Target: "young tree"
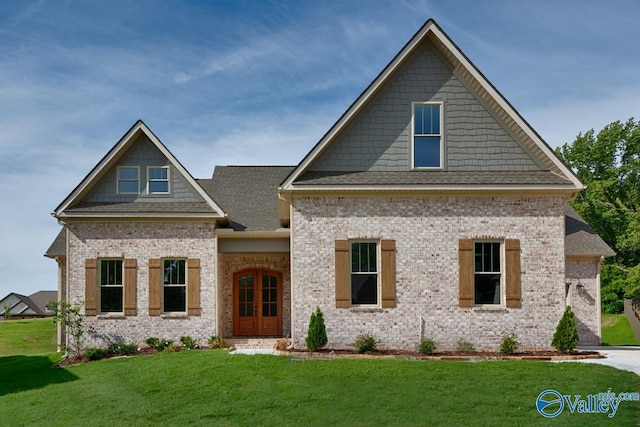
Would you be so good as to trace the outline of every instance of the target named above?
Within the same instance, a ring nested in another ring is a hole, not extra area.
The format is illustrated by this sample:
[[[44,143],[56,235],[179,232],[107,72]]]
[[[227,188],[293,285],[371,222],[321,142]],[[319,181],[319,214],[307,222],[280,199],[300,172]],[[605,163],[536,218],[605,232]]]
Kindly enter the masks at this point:
[[[55,307],[53,320],[55,325],[60,325],[65,328],[72,340],[69,350],[79,356],[82,355],[82,348],[85,329],[83,324],[84,320],[84,316],[81,312],[82,303],[77,303],[72,305],[65,301],[57,301]]]
[[[622,308],[622,298],[640,298],[640,285],[637,280],[640,275],[640,175],[640,123],[631,118],[625,123],[617,121],[606,126],[596,135],[593,129],[584,134],[580,133],[574,142],[557,148],[556,152],[587,186],[571,204],[576,210],[616,253],[615,257],[606,260],[602,273],[602,291],[604,310],[610,312],[620,312]]]
[[[309,350],[313,352],[323,347],[327,344],[328,340],[322,311],[318,306],[316,311],[311,314],[308,330],[308,335],[306,338],[306,345]]]
[[[575,316],[570,306],[567,306],[563,315],[558,324],[552,340],[552,346],[564,353],[568,353],[574,350],[577,344],[579,339],[575,320]]]

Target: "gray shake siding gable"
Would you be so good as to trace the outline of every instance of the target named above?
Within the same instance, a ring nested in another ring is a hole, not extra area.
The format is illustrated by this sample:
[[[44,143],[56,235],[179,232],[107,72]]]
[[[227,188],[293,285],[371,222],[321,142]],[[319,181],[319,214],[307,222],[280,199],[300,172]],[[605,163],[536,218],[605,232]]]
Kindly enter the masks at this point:
[[[425,40],[415,53],[380,90],[372,104],[353,121],[331,145],[331,150],[321,155],[309,169],[316,171],[405,171],[410,169],[411,102],[438,101],[444,102],[445,169],[452,171],[462,170],[469,171],[541,170],[538,165],[459,79],[429,41]]]

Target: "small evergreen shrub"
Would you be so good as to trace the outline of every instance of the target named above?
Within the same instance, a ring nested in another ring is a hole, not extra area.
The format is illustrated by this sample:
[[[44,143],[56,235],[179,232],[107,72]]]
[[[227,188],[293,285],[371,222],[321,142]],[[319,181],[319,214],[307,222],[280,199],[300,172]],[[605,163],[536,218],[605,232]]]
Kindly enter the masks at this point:
[[[517,336],[515,330],[507,334],[504,330],[503,332],[500,347],[500,352],[507,354],[511,354],[515,353],[520,343],[517,340]]]
[[[471,354],[476,352],[474,345],[470,342],[463,339],[459,339],[456,346],[457,351],[459,351],[466,354]]]
[[[180,340],[182,344],[182,349],[188,350],[197,349],[199,348],[199,346],[195,340],[189,336],[181,336]]]
[[[575,316],[570,306],[567,306],[562,317],[557,326],[552,341],[552,346],[564,353],[569,353],[574,350],[578,342],[578,334],[575,320]]]
[[[213,349],[225,348],[225,342],[223,338],[223,337],[216,335],[212,335],[208,340],[209,347]]]
[[[435,351],[436,347],[435,343],[433,340],[429,339],[422,339],[419,344],[419,351],[424,354],[431,354]]]
[[[135,344],[132,343],[128,344],[120,342],[110,344],[107,350],[109,354],[116,355],[130,355],[135,354],[137,349]]]
[[[152,348],[158,351],[163,351],[168,347],[173,344],[173,340],[160,339],[156,337],[148,337],[145,342],[148,345]]]
[[[320,307],[317,307],[315,312],[312,312],[310,319],[308,330],[308,334],[305,341],[308,349],[312,352],[316,351],[326,345],[328,341],[323,315]]]
[[[105,349],[94,347],[90,348],[88,348],[84,350],[84,356],[89,360],[98,360],[103,359],[107,357],[107,352]]]
[[[354,351],[361,354],[364,353],[373,352],[377,350],[378,341],[373,335],[364,333],[357,337],[354,343]]]

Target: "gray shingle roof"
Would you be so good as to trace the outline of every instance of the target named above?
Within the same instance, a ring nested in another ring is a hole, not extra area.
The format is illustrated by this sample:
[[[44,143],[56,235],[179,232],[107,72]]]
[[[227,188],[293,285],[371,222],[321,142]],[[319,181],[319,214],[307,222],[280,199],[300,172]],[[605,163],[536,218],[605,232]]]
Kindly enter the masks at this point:
[[[277,189],[280,184],[293,170],[294,166],[216,166],[214,171],[213,178],[209,180],[201,179],[197,181],[229,216],[232,228],[237,231],[273,231],[280,227],[278,215],[278,203]]]
[[[50,246],[44,254],[46,257],[53,258],[61,256],[66,256],[66,232],[64,226],[58,234]]]
[[[568,180],[550,171],[512,171],[486,172],[464,171],[364,171],[342,172],[316,172],[312,171],[304,173],[293,184],[314,185],[563,185],[572,184]]]
[[[565,255],[583,255],[606,256],[612,256],[616,254],[571,206],[567,204],[565,207]]]
[[[58,291],[39,291],[29,296],[29,298],[38,308],[41,314],[48,315],[52,315],[52,313],[47,311],[47,304],[53,301],[57,301],[58,297]]]
[[[126,202],[122,203],[102,202],[81,202],[65,210],[67,214],[124,214],[122,215],[135,214],[166,213],[178,214],[201,213],[215,213],[215,211],[204,202]]]

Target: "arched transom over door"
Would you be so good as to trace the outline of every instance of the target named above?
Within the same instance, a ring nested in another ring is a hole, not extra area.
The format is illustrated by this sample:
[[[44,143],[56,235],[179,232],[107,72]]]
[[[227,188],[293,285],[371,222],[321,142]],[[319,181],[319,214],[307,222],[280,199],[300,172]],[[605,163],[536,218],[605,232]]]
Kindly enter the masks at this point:
[[[234,273],[233,312],[233,330],[235,336],[280,336],[282,332],[281,274],[275,271],[263,269],[250,269]]]

